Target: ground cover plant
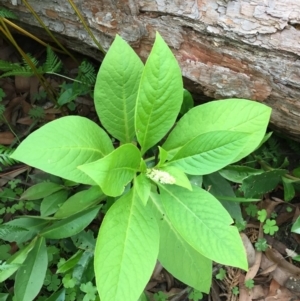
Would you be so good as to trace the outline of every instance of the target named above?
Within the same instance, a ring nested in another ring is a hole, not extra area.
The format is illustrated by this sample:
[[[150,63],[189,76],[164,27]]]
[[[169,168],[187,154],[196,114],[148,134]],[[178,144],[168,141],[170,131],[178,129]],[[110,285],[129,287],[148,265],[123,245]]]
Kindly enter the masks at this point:
[[[31,261],[19,268],[14,265],[5,270],[5,278],[17,271],[15,289],[16,297],[31,301],[37,294],[43,283],[47,269],[46,239],[62,239],[76,235],[94,220],[100,209],[99,196],[113,198],[113,203],[106,213],[100,228],[94,252],[94,265],[97,287],[101,300],[136,300],[140,297],[158,259],[166,269],[183,282],[202,292],[209,292],[212,275],[212,261],[244,269],[248,269],[244,248],[237,230],[230,215],[213,195],[201,187],[201,177],[212,173],[250,154],[260,143],[264,137],[271,109],[261,104],[241,99],[222,100],[195,107],[185,114],[166,137],[173,126],[182,106],[183,90],[180,68],[171,52],[158,33],[153,48],[145,65],[125,42],[117,36],[105,58],[99,71],[94,93],[96,110],[102,125],[118,143],[113,144],[109,135],[100,127],[88,119],[77,116],[67,116],[49,123],[27,137],[10,157],[75,183],[91,185],[90,189],[82,191],[91,199],[85,203],[80,197],[81,207],[76,207],[70,198],[60,207],[54,208],[39,218],[27,217],[25,222],[22,218],[3,225],[3,230],[13,234],[26,227],[24,223],[35,221],[35,229],[27,238],[30,242],[21,251],[23,261]],[[34,186],[23,194],[24,199],[39,199],[63,190],[62,185],[51,183],[42,183],[40,187]],[[29,280],[24,282],[24,272]]]

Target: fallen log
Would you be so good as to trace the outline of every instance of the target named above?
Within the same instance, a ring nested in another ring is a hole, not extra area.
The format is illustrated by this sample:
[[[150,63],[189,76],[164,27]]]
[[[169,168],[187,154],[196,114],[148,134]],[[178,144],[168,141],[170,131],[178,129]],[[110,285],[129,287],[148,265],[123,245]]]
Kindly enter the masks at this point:
[[[104,49],[108,49],[115,35],[119,34],[132,45],[141,58],[145,60],[152,46],[156,30],[160,33],[171,48],[181,67],[188,89],[212,99],[235,98],[245,98],[255,100],[266,104],[273,108],[271,123],[272,127],[294,139],[300,141],[300,25],[300,2],[292,0],[187,0],[124,0],[120,1],[106,0],[79,0],[74,1],[93,33]],[[48,27],[65,46],[97,59],[101,60],[102,56],[92,39],[88,35],[68,1],[50,0],[46,1],[32,0],[27,1]],[[40,38],[47,39],[45,32],[24,4],[17,0],[1,0],[3,5],[18,15],[20,25]]]

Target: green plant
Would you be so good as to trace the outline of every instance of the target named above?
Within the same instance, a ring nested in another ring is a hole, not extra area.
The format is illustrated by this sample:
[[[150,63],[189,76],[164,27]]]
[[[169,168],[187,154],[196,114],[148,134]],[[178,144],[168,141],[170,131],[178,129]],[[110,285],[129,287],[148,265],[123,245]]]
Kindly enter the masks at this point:
[[[233,295],[237,296],[239,293],[239,288],[236,286],[232,288],[232,291]]]
[[[258,213],[258,211],[257,206],[251,203],[247,205],[245,211],[246,209],[246,213],[251,217],[255,217]]]
[[[256,197],[260,197],[264,194],[268,193],[276,188],[281,183],[283,187],[285,201],[290,201],[294,198],[296,190],[298,192],[300,188],[299,184],[300,180],[299,176],[297,173],[297,168],[290,173],[289,171],[284,169],[289,165],[288,159],[280,148],[280,145],[277,138],[272,135],[269,132],[264,139],[260,147],[243,160],[239,161],[239,165],[229,165],[219,172],[223,177],[232,182],[241,184],[240,190],[246,198]],[[295,142],[291,144],[288,139],[287,141],[289,145],[294,147],[298,144]]]
[[[61,70],[62,64],[61,62],[52,49],[47,45],[47,54],[45,63],[41,66],[38,67],[38,60],[29,54],[27,54],[31,62],[36,68],[37,72],[40,74],[50,73],[51,74],[55,74]],[[23,60],[23,63],[12,63],[4,60],[0,60],[0,69],[3,73],[0,77],[4,77],[16,75],[24,76],[28,77],[34,75],[35,73],[31,66],[27,61]]]
[[[258,217],[258,219],[262,224],[266,219],[267,215],[267,211],[265,209],[261,209],[263,210],[259,210],[257,213]]]
[[[268,246],[267,242],[265,238],[259,238],[257,242],[255,243],[255,247],[257,251],[266,251],[268,247]]]
[[[59,106],[67,105],[70,110],[75,110],[75,105],[72,101],[76,99],[79,95],[91,94],[94,85],[96,80],[96,75],[95,70],[92,64],[86,61],[83,61],[78,68],[79,70],[77,77],[73,80],[73,82],[68,84],[64,83],[61,87],[61,92],[58,98],[57,102]]]
[[[265,222],[264,226],[263,227],[264,233],[267,234],[274,235],[274,233],[276,233],[279,229],[280,228],[276,225],[276,221],[275,220],[267,219]]]
[[[216,274],[216,279],[221,280],[223,280],[225,278],[226,274],[226,270],[222,268],[220,268],[218,274]]]
[[[166,301],[168,300],[168,296],[164,293],[161,291],[158,292],[153,295],[154,300],[157,301]]]
[[[251,289],[254,287],[254,280],[252,279],[246,279],[244,285],[245,283],[246,288]]]
[[[108,210],[100,227],[95,249],[94,267],[97,287],[102,301],[123,300],[134,301],[138,299],[150,277],[157,260],[176,277],[199,291],[208,292],[211,284],[212,260],[247,270],[246,254],[237,229],[230,215],[213,195],[201,187],[203,183],[214,194],[226,198],[212,182],[219,181],[218,170],[245,157],[255,149],[264,137],[271,109],[261,104],[241,99],[215,101],[190,109],[173,128],[182,105],[183,89],[180,69],[172,53],[158,33],[155,42],[145,66],[131,48],[118,35],[105,57],[98,74],[95,89],[95,106],[102,125],[120,143],[115,149],[108,134],[96,124],[84,117],[68,116],[48,123],[25,139],[11,157],[73,182],[93,186],[85,192],[114,198],[114,202]],[[96,217],[101,206],[91,198],[90,203],[82,202],[82,197],[76,201],[86,205],[85,210],[79,206],[70,214],[75,202],[67,201],[59,207],[52,218],[41,219],[43,226],[36,227],[31,236],[32,240],[21,252],[28,248],[37,255],[39,245],[44,247],[45,239],[63,239],[78,234]],[[40,278],[45,274],[47,263],[35,255],[28,258],[24,253],[25,260],[32,262],[34,258],[42,264]],[[16,278],[15,289],[23,293],[18,287],[20,283]],[[229,189],[227,181],[221,181],[224,188]],[[32,297],[42,285],[38,283]],[[239,216],[239,212],[233,211],[232,215]],[[227,200],[235,198],[230,194]]]
[[[189,300],[198,301],[203,299],[203,295],[202,292],[199,291],[194,289],[191,289],[188,295]]]
[[[11,158],[10,159],[10,155],[14,152],[14,149],[9,148],[2,145],[0,145],[0,172],[2,169],[2,167],[7,166],[13,165],[16,161]]]

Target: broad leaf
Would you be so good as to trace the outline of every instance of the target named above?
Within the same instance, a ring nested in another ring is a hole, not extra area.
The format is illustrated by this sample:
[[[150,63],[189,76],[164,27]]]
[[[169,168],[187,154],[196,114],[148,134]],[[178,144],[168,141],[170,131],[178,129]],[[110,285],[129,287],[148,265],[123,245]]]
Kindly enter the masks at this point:
[[[180,110],[183,96],[182,92],[183,88],[181,72],[178,64],[174,56],[169,48],[160,35],[156,32],[156,39],[151,52],[147,60],[140,83],[136,106],[135,119],[135,129],[137,138],[143,153],[153,146],[163,138],[173,125]]]
[[[66,190],[60,190],[46,197],[42,200],[40,209],[41,215],[42,216],[48,216],[53,214],[60,208],[61,204],[65,202],[67,199],[68,195],[68,191]]]
[[[193,109],[194,103],[194,102],[193,98],[191,94],[188,90],[184,89],[183,92],[183,100],[182,105],[180,110],[180,114],[183,115],[187,113],[192,107]]]
[[[99,186],[93,186],[86,190],[84,190],[74,194],[68,199],[66,201],[58,210],[55,214],[54,217],[59,219],[62,218],[70,217],[72,215],[76,214],[97,204],[101,201],[106,197],[101,190]]]
[[[43,198],[48,196],[64,188],[63,186],[55,183],[49,182],[43,182],[32,186],[25,191],[21,196],[21,199],[24,200],[35,200]]]
[[[137,147],[129,143],[121,146],[115,150],[105,157],[101,159],[91,163],[79,166],[78,168],[84,172],[100,186],[102,190],[106,195],[115,197],[121,195],[124,191],[125,187],[133,178],[135,174],[138,170],[140,165],[141,158],[141,154]]]
[[[16,275],[14,288],[15,296],[17,300],[28,301],[32,301],[38,294],[43,284],[45,279],[48,262],[47,249],[46,250],[45,238],[39,237],[29,255],[24,262],[24,263],[19,269]]]
[[[249,134],[240,132],[220,131],[216,131],[198,135],[183,146],[170,161],[165,164],[167,166],[174,166],[191,175],[202,175],[209,174],[218,170],[233,162],[245,143],[249,140]]]
[[[294,181],[288,178],[283,176],[281,179],[283,184],[284,190],[284,200],[288,202],[292,200],[295,196],[295,190],[293,182]]]
[[[242,184],[243,180],[247,177],[251,175],[260,174],[264,172],[265,171],[261,169],[257,169],[246,166],[233,165],[229,165],[218,172],[223,176],[221,177],[223,177],[228,180],[235,183],[239,183]]]
[[[84,251],[81,257],[78,262],[75,266],[72,274],[72,278],[76,281],[77,285],[86,281],[90,281],[94,279],[94,272],[92,268],[93,267],[93,263],[94,253],[89,251]]]
[[[210,291],[212,276],[212,261],[202,255],[190,246],[181,236],[176,230],[167,216],[161,203],[160,196],[155,193],[151,193],[149,203],[157,219],[160,231],[160,249],[158,259],[165,268],[175,277],[186,284],[196,289],[206,293]]]
[[[77,234],[90,224],[97,214],[99,210],[100,206],[97,206],[78,213],[62,220],[54,222],[52,225],[44,229],[40,234],[42,236],[49,239],[60,239],[69,237]]]
[[[264,172],[259,174],[255,174],[251,175],[244,179],[243,180],[241,188],[242,192],[243,191],[246,198],[250,198],[252,197],[261,195],[271,191],[276,187],[281,180],[281,177],[287,173],[287,171],[282,169],[276,169],[267,171]]]
[[[71,238],[75,246],[79,249],[89,251],[93,253],[95,248],[96,243],[96,239],[94,237],[94,233],[92,230],[84,231],[84,230],[82,231],[76,235],[72,236]]]
[[[59,267],[56,272],[57,274],[60,273],[66,273],[72,269],[73,269],[76,264],[77,264],[81,257],[83,253],[83,250],[78,250],[77,252],[61,265]]]
[[[97,78],[94,91],[95,107],[102,124],[111,135],[123,143],[127,143],[131,142],[135,134],[134,125],[134,113],[139,84],[143,69],[143,64],[140,59],[130,46],[117,34],[115,39],[105,57],[101,65]]]
[[[76,182],[95,186],[95,182],[84,173],[77,168],[77,166],[98,160],[112,151],[113,147],[112,143],[108,135],[96,124],[87,118],[76,116],[69,116],[60,118],[45,125],[30,135],[25,139],[11,156],[12,158],[57,176]]]
[[[101,301],[117,301],[121,300],[134,301],[138,299],[150,278],[154,268],[158,254],[159,242],[159,231],[156,221],[151,212],[141,201],[133,188],[114,203],[106,214],[101,226],[97,240],[95,252],[95,272],[97,287],[100,295]]]
[[[238,267],[243,269],[247,269],[247,261],[245,251],[240,236],[236,227],[229,225],[234,222],[228,213],[219,202],[208,192],[196,186],[193,186],[193,192],[181,187],[173,185],[160,185],[161,200],[167,215],[176,230],[193,248],[204,256],[212,260],[222,264]]]
[[[202,105],[195,107],[182,117],[163,145],[163,148],[169,151],[178,149],[199,135],[205,133],[216,131],[228,131],[249,133],[250,135],[247,141],[240,150],[234,161],[235,162],[246,156],[256,148],[264,137],[271,113],[271,109],[263,104],[243,99],[226,99],[228,100],[212,101]]]

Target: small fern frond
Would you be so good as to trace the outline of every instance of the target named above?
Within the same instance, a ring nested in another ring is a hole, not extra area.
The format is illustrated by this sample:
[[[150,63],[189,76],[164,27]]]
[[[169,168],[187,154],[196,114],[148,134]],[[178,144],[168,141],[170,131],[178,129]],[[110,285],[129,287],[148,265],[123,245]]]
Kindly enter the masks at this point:
[[[278,140],[273,136],[268,139],[267,143],[269,147],[269,148],[273,153],[274,154],[280,155],[280,145]]]
[[[39,62],[35,57],[28,53],[26,54],[34,66],[37,66]],[[31,70],[31,68],[27,61],[26,61],[24,57],[22,58],[24,65],[24,67],[29,70]]]
[[[7,9],[2,7],[0,7],[0,18],[18,19],[18,18],[14,13]]]
[[[290,149],[299,154],[300,154],[300,143],[296,141],[289,139],[287,139],[287,142],[290,148]]]
[[[17,68],[11,71],[6,72],[1,75],[0,78],[11,76],[20,76],[29,77],[33,75],[34,74],[32,70],[29,70],[25,67],[19,66]]]
[[[80,64],[79,69],[79,73],[77,79],[77,80],[81,81],[86,84],[90,85],[94,85],[96,80],[96,73],[93,65],[87,61],[84,61]]]
[[[0,239],[7,241],[8,241],[8,235],[16,234],[17,233],[28,232],[28,230],[22,227],[17,226],[13,225],[6,224],[2,224],[1,226],[0,224]]]
[[[7,71],[11,71],[19,67],[20,67],[22,66],[18,63],[12,63],[7,61],[1,60],[0,61],[0,71],[7,72]]]
[[[6,147],[2,145],[0,145],[0,164],[3,166],[8,166],[12,165],[17,162],[11,158],[10,157],[11,154],[13,153],[14,149],[11,149]]]
[[[43,108],[39,107],[35,107],[31,109],[30,109],[28,113],[29,117],[35,120],[39,120],[44,118],[45,116],[45,112]]]
[[[51,72],[58,72],[60,71],[62,67],[62,63],[50,46],[47,46],[47,54],[46,61],[43,66],[42,68],[44,73]]]

